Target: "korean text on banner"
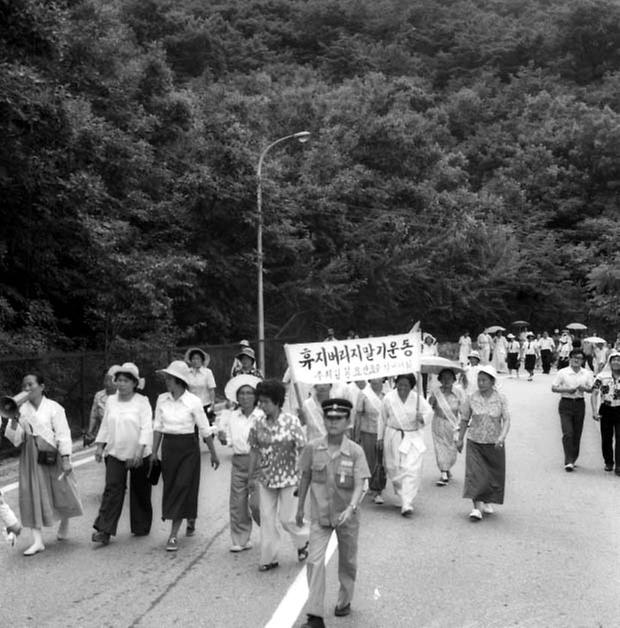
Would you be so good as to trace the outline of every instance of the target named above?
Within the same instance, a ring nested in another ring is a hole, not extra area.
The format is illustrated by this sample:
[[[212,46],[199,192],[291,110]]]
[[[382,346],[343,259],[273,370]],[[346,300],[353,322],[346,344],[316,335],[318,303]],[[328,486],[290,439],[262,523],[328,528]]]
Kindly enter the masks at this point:
[[[419,332],[381,337],[286,345],[285,350],[294,381],[310,384],[355,381],[415,372],[420,370],[421,341]]]

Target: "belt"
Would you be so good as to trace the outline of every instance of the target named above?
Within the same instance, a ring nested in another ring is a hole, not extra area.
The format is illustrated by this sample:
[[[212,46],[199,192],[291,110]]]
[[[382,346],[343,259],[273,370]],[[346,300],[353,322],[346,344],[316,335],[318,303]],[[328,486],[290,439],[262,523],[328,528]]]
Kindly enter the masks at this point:
[[[564,397],[561,397],[561,400],[577,402],[583,402],[585,401],[583,397],[578,398],[566,397],[562,396]]]
[[[398,428],[393,427],[388,425],[387,427],[391,429],[400,433],[402,439],[404,436],[405,432],[415,432],[419,430],[417,429],[405,429],[405,430]]]

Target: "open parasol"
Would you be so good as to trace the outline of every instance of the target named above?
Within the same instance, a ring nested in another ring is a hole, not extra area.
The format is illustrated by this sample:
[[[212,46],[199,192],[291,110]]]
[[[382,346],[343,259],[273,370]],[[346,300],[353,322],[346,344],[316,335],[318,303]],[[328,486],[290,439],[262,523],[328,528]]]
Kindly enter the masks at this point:
[[[485,333],[492,334],[498,333],[496,332],[498,331],[505,331],[505,328],[496,324],[485,329]]]
[[[529,322],[522,320],[512,321],[511,325],[517,327],[527,327],[529,326]]]
[[[570,330],[577,330],[582,331],[587,329],[587,326],[583,324],[579,323],[573,323],[566,325],[566,328]]]
[[[605,339],[600,337],[595,336],[592,336],[585,338],[581,341],[593,344],[603,344],[607,341]]]
[[[421,370],[422,373],[433,374],[439,373],[442,369],[450,369],[457,373],[463,372],[463,369],[456,363],[446,358],[438,356],[422,356],[420,360]]]

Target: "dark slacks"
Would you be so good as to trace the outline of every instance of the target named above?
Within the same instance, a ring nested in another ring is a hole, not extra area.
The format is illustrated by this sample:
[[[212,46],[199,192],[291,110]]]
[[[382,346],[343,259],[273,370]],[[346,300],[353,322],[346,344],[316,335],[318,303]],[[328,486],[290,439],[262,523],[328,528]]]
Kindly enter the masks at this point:
[[[543,373],[547,374],[550,372],[552,361],[552,351],[549,349],[542,349],[541,352],[541,361]]]
[[[106,473],[106,483],[99,512],[93,527],[97,530],[112,535],[116,534],[118,521],[121,515],[126,488],[128,471],[130,478],[130,527],[132,533],[141,535],[150,533],[152,519],[151,486],[148,477],[149,458],[144,458],[141,465],[136,468],[128,469],[125,462],[110,455],[105,457]]]
[[[602,405],[598,413],[601,415],[600,424],[602,452],[604,460],[606,466],[613,466],[615,461],[616,469],[620,469],[620,407],[614,407]],[[614,436],[615,438],[615,448],[614,445]]]
[[[562,439],[565,460],[564,464],[575,463],[579,455],[580,441],[582,435],[585,412],[585,403],[584,399],[579,399],[561,398],[559,405],[559,412],[561,421]]]

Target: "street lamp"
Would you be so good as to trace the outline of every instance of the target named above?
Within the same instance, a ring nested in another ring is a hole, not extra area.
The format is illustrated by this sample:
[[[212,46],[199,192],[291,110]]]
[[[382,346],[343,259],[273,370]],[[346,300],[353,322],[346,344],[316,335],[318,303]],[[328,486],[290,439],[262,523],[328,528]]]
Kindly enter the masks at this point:
[[[264,320],[263,277],[263,254],[262,237],[263,225],[262,202],[262,168],[265,157],[269,150],[278,144],[291,139],[295,139],[304,144],[310,136],[310,132],[306,131],[302,131],[297,133],[282,137],[272,142],[264,149],[260,155],[257,168],[257,298],[258,320],[258,368],[265,374],[265,343]]]

